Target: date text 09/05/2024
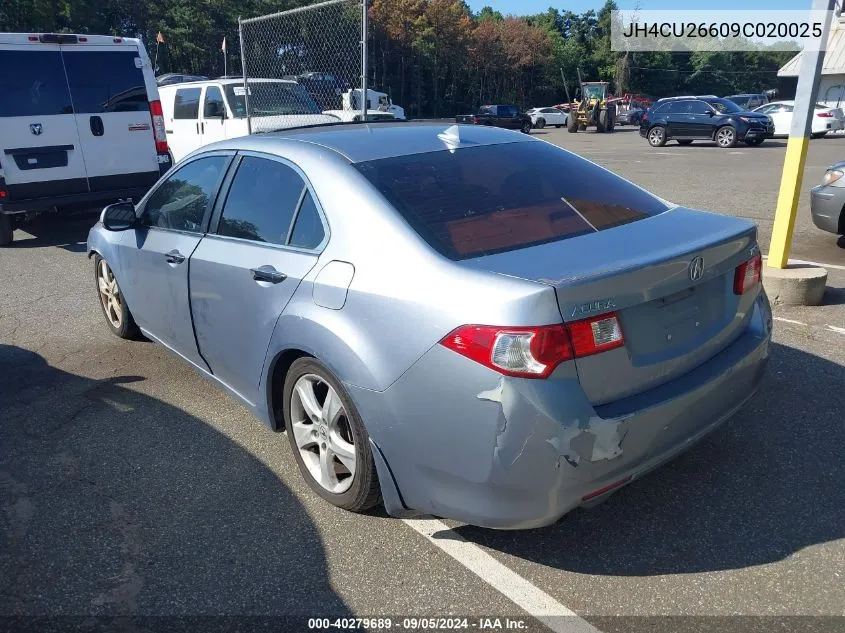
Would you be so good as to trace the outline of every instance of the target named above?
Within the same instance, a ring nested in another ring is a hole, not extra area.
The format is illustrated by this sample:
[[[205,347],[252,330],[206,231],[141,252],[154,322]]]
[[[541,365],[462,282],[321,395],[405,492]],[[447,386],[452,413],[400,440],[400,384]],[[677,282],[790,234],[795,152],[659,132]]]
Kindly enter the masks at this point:
[[[308,628],[314,630],[356,630],[365,629],[371,631],[405,630],[411,631],[464,630],[525,630],[529,627],[526,621],[518,618],[501,617],[436,617],[374,618],[309,618],[308,623]]]

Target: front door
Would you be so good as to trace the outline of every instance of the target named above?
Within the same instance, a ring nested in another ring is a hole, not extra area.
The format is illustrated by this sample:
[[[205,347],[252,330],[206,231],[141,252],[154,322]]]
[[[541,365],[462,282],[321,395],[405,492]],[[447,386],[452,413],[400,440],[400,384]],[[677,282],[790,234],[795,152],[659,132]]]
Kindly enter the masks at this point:
[[[688,135],[696,138],[709,139],[713,137],[713,123],[715,111],[704,101],[692,101],[690,104],[690,111],[688,117]]]
[[[75,117],[91,191],[103,191],[153,186],[160,175],[148,97],[142,68],[148,63],[135,46],[121,45],[112,47],[88,45],[62,44],[62,53],[73,103]]]
[[[249,154],[242,158],[228,192],[215,235],[210,234],[203,239],[191,258],[190,275],[191,304],[199,349],[216,377],[251,403],[257,402],[260,378],[270,340],[277,321],[302,279],[315,265],[325,233],[313,196],[296,169],[278,158]]]
[[[120,247],[123,278],[119,282],[136,322],[143,331],[202,368],[208,369],[197,350],[190,310],[188,279],[189,259],[201,240],[219,187],[231,158],[231,154],[217,154],[199,158],[179,167],[160,184],[139,209],[142,227],[134,231],[126,231]]]

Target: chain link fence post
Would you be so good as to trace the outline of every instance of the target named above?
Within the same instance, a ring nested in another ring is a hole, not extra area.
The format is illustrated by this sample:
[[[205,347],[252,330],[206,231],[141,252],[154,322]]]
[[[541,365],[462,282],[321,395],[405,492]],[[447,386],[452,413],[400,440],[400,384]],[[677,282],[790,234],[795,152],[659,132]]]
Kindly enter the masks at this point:
[[[366,88],[367,40],[367,4],[365,0],[328,0],[318,3],[268,15],[239,20],[243,85],[236,87],[236,97],[243,98],[239,108],[247,118],[250,133],[262,132],[331,122],[339,119],[351,121],[365,119],[367,110]],[[359,102],[356,93],[360,85],[363,104]]]

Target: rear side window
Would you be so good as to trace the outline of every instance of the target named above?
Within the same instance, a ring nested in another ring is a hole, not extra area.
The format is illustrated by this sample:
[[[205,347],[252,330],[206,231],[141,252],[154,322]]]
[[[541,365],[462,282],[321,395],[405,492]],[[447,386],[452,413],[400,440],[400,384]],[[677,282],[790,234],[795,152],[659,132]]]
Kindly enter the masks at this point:
[[[687,114],[691,112],[691,102],[687,101],[679,101],[671,104],[670,109],[670,114]]]
[[[517,249],[578,236],[630,223],[665,211],[668,207],[658,199],[627,181],[577,156],[546,143],[529,141],[408,155],[359,163],[354,166],[367,178],[430,245],[449,258],[457,260]]]
[[[195,88],[185,88],[176,90],[174,105],[174,119],[197,119],[199,112],[199,105],[201,88],[197,87]]]
[[[149,103],[142,70],[137,64],[140,59],[137,51],[116,50],[108,52],[104,51],[64,50],[63,55],[75,111],[77,113],[100,114],[114,112],[149,112]]]
[[[652,109],[654,114],[661,113],[666,113],[668,112],[671,105],[672,104],[668,102],[656,106]]]
[[[2,85],[0,89],[0,117],[41,116],[68,114],[73,112],[60,51],[34,51],[0,50],[0,66],[3,70]]]
[[[325,236],[324,228],[311,193],[307,191],[297,216],[290,239],[290,245],[303,248],[314,249],[318,247],[323,240]]]
[[[222,235],[279,245],[286,245],[292,220],[306,184],[294,169],[280,162],[248,156],[241,161],[228,194],[223,210],[218,233]]]

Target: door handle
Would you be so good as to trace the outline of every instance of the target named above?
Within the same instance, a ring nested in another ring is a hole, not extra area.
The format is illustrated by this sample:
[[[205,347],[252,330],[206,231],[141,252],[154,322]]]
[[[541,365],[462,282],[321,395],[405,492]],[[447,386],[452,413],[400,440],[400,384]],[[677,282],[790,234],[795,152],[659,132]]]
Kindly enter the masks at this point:
[[[97,136],[104,136],[104,126],[101,117],[95,115],[89,118],[89,124],[92,135]]]
[[[199,136],[200,132],[200,126],[199,121],[196,122],[196,127],[197,133]]]
[[[178,251],[179,250],[174,249],[165,254],[165,258],[168,264],[182,264],[185,260],[185,256]]]
[[[204,133],[204,122],[200,122],[201,132],[203,135]]]
[[[264,265],[259,267],[250,269],[252,277],[255,281],[260,281],[269,282],[275,284],[284,281],[287,277],[287,275],[278,271],[271,265]]]

